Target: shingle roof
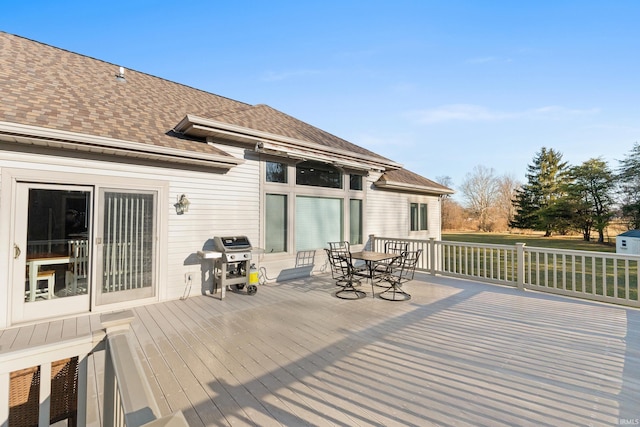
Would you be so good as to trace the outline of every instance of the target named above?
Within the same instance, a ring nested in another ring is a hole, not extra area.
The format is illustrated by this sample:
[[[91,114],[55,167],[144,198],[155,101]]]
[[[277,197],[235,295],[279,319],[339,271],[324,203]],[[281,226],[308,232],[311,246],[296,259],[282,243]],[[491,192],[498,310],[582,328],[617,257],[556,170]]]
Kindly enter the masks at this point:
[[[116,79],[120,66],[0,31],[0,121],[134,142],[173,149],[231,157],[226,153],[211,145],[203,143],[203,139],[174,132],[174,128],[185,116],[190,115],[295,139],[378,159],[384,164],[397,165],[386,158],[265,105],[250,105],[137,71],[126,69],[124,75],[126,82]],[[426,179],[409,172],[397,171],[390,176],[412,182]]]
[[[417,191],[426,193],[441,194],[451,194],[454,192],[447,187],[433,181],[406,169],[389,170],[383,174],[376,183],[377,186],[390,188],[399,190],[403,189],[407,191]]]
[[[246,108],[230,111],[218,115],[213,118],[219,121],[242,126],[287,137],[320,144],[336,148],[347,150],[364,155],[376,157],[382,160],[389,160],[377,154],[364,148],[351,143],[345,140],[299,120],[264,104],[260,104]]]
[[[203,143],[173,136],[170,132],[174,125],[187,113],[209,114],[244,108],[245,104],[132,70],[125,70],[126,83],[119,82],[115,77],[119,67],[112,64],[12,35],[0,32],[0,120],[55,129],[200,152],[223,154],[220,150]]]

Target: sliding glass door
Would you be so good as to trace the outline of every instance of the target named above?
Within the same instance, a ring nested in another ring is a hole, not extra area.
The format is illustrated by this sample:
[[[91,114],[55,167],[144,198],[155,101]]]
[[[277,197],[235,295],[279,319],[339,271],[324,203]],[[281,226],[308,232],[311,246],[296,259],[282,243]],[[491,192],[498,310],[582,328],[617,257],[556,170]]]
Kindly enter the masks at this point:
[[[90,240],[92,232],[92,214],[91,209],[93,197],[92,187],[65,185],[51,185],[36,183],[18,182],[16,188],[16,200],[13,227],[13,256],[14,260],[13,279],[12,317],[14,321],[27,321],[88,311],[90,306],[89,297],[91,264],[90,259]]]
[[[97,251],[98,267],[97,276],[98,280],[96,304],[107,304],[154,296],[156,287],[156,274],[157,226],[156,222],[157,196],[156,192],[147,192],[101,189],[100,194],[100,217],[98,223]]]

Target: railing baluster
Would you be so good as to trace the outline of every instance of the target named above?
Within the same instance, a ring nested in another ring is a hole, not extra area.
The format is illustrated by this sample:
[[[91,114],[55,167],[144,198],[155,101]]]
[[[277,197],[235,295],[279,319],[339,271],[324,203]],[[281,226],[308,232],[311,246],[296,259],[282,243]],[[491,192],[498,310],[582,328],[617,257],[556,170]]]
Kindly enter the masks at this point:
[[[637,294],[640,283],[640,264],[634,256],[592,252],[530,247],[523,244],[509,245],[501,245],[413,239],[373,237],[371,241],[382,246],[388,240],[409,242],[411,247],[434,248],[425,251],[425,265],[419,263],[419,270],[435,274],[471,278],[481,281],[503,284],[602,301],[607,301],[640,307],[640,301]]]

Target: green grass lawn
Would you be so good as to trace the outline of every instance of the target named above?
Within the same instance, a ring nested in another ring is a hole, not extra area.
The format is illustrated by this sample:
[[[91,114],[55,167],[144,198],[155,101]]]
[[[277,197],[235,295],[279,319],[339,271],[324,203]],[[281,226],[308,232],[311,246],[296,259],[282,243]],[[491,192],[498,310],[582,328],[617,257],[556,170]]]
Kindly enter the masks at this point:
[[[516,243],[524,243],[528,246],[558,249],[595,251],[602,252],[616,252],[615,245],[599,244],[595,242],[586,242],[579,236],[559,236],[545,237],[541,234],[490,233],[476,232],[456,232],[454,233],[442,233],[442,241],[449,241],[475,243],[512,245]]]

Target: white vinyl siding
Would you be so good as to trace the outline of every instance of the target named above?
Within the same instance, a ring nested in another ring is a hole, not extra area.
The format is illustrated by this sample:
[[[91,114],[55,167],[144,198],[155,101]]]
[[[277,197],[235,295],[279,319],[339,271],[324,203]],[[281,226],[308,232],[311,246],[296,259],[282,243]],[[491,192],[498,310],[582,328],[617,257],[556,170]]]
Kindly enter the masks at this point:
[[[374,188],[373,184],[380,176],[372,173],[367,178],[366,186],[367,191],[366,196],[365,216],[366,220],[365,236],[372,234],[379,236],[413,238],[441,238],[440,227],[440,202],[438,196],[409,194]],[[415,202],[425,204],[427,212],[427,230],[410,232],[410,204]]]

